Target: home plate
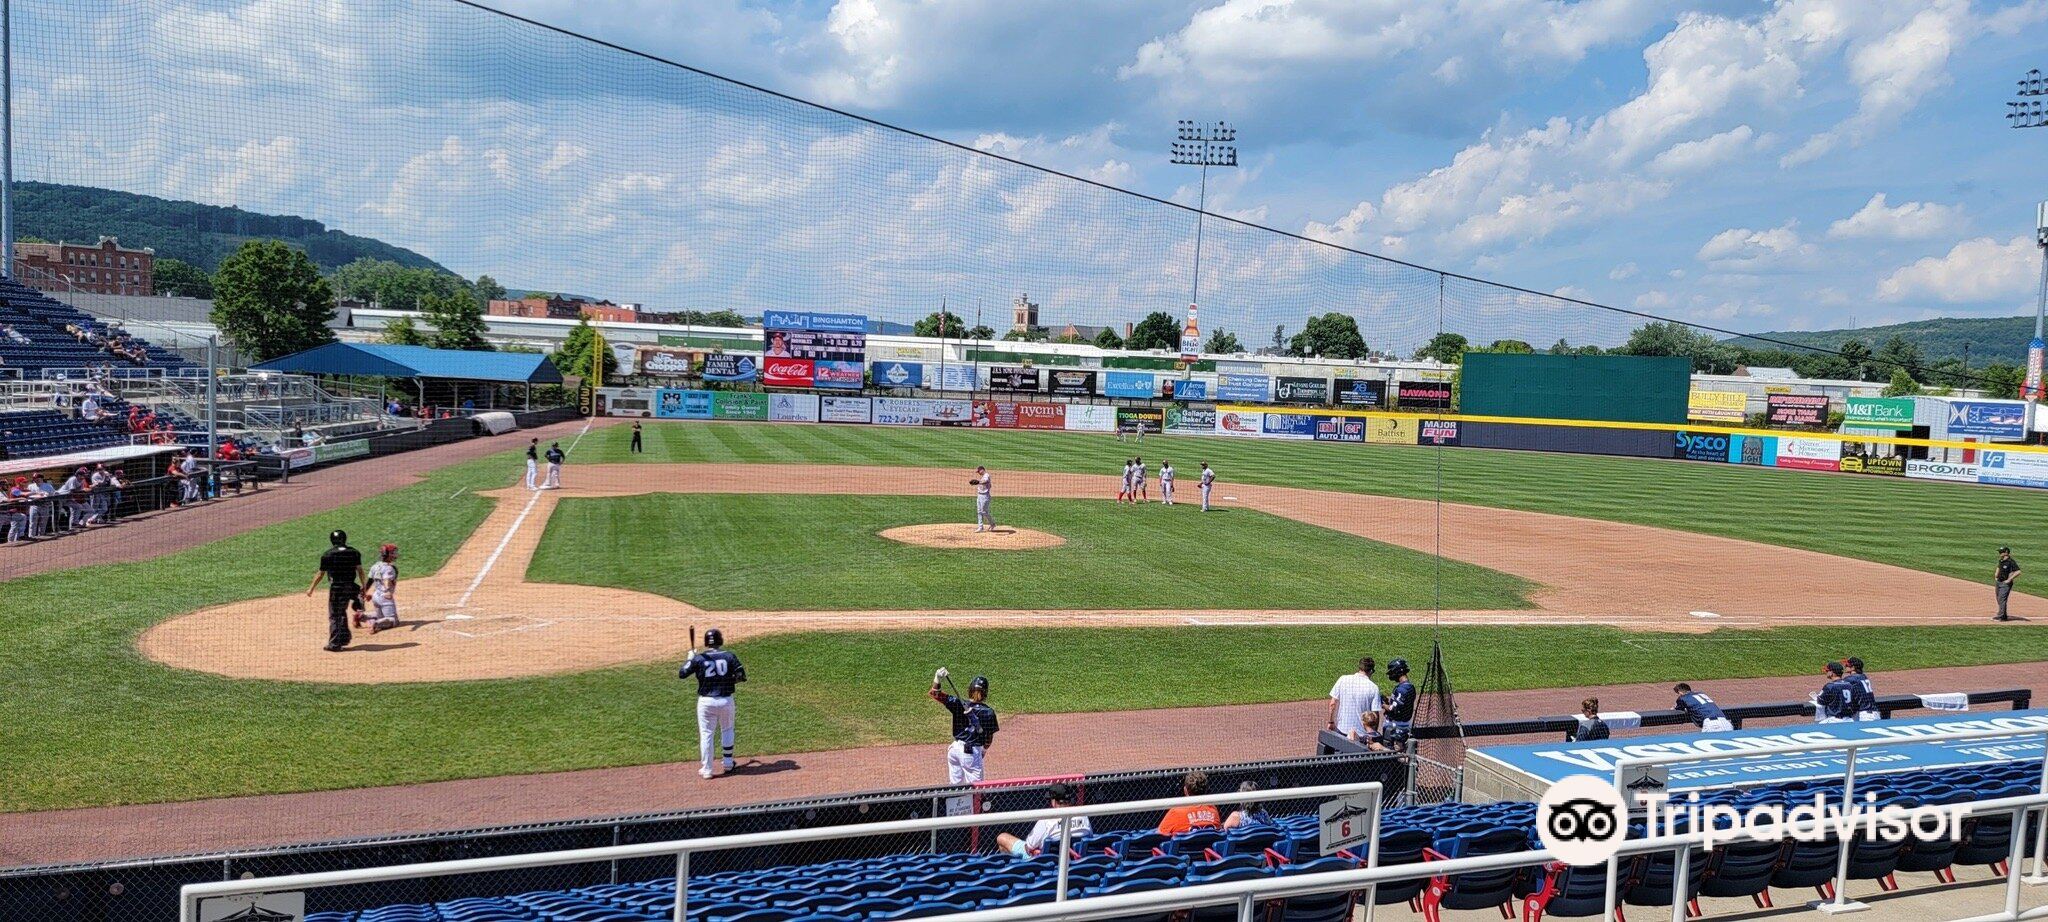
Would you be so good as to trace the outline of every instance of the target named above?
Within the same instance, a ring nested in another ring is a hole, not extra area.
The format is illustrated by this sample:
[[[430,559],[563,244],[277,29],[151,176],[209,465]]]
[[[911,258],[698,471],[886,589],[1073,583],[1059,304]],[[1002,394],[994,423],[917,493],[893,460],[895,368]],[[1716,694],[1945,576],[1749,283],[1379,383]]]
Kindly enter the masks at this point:
[[[1691,611],[1689,614],[1694,617],[1705,619],[1716,619],[1720,617],[1718,614],[1710,611]]]

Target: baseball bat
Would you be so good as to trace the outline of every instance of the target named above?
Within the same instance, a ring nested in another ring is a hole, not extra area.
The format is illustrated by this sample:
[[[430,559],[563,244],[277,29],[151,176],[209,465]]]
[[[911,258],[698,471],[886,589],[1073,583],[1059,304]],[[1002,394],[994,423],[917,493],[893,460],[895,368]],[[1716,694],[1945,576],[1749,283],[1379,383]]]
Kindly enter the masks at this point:
[[[960,698],[957,687],[953,682],[949,672],[945,680],[954,698]]]
[[[692,650],[697,649],[697,639],[695,626],[693,624],[688,627],[689,637],[689,645]]]

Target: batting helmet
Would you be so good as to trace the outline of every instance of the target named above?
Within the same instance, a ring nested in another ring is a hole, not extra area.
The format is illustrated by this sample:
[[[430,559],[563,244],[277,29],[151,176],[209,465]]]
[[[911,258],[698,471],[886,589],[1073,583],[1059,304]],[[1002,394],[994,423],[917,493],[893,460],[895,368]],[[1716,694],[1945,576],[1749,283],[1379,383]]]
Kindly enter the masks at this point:
[[[1387,674],[1389,678],[1397,679],[1406,675],[1410,672],[1410,667],[1405,658],[1395,658],[1387,664]]]
[[[706,646],[713,648],[719,648],[723,646],[724,642],[722,631],[717,628],[710,628],[705,631],[704,639]]]
[[[347,536],[345,531],[336,529],[330,533],[330,543],[336,547],[343,546],[347,543]]]
[[[989,680],[984,676],[976,676],[970,683],[970,692],[978,690],[984,694],[988,693],[989,685]]]

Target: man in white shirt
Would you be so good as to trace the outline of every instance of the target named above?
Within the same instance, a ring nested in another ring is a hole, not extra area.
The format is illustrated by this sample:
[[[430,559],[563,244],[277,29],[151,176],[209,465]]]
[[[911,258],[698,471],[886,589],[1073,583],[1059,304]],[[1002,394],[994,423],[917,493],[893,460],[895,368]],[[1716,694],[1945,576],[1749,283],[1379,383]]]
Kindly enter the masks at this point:
[[[1060,845],[1063,825],[1067,826],[1066,838],[1070,846],[1078,847],[1081,840],[1092,832],[1090,821],[1084,816],[1074,816],[1064,819],[1045,819],[1037,821],[1027,836],[1021,839],[1009,833],[1000,833],[997,839],[998,848],[1020,858],[1028,858]],[[1063,783],[1055,783],[1048,790],[1050,805],[1055,808],[1074,806],[1075,792],[1071,786]]]
[[[1375,660],[1369,656],[1360,659],[1358,672],[1341,676],[1333,686],[1330,695],[1328,729],[1345,734],[1349,739],[1358,740],[1365,734],[1362,718],[1363,713],[1381,710],[1381,693],[1372,675],[1376,667]]]

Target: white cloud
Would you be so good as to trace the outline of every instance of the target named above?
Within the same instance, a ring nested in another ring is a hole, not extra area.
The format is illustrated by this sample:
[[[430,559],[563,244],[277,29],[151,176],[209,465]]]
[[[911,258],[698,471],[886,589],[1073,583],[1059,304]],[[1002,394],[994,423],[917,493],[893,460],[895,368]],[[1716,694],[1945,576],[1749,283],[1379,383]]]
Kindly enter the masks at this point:
[[[1616,281],[1623,281],[1634,278],[1641,273],[1638,266],[1635,262],[1628,262],[1612,268],[1608,274],[1608,279]]]
[[[2032,239],[2022,234],[2002,243],[1988,236],[1958,242],[1945,256],[1927,257],[1889,273],[1878,285],[1877,298],[1889,302],[1925,297],[1947,303],[1977,303],[2023,298],[2032,292],[2037,279],[2039,257]]]
[[[1796,228],[1796,221],[1779,227],[1762,230],[1735,228],[1722,231],[1711,238],[1697,251],[1696,258],[1724,272],[1795,268],[1811,265],[1818,252],[1817,247],[1802,240]]]
[[[1830,225],[1827,236],[1838,239],[1867,238],[1898,240],[1925,239],[1954,233],[1964,223],[1961,207],[1922,202],[1906,202],[1894,207],[1888,207],[1885,193],[1876,193],[1859,211]]]
[[[1637,308],[1645,310],[1660,310],[1668,308],[1674,303],[1673,298],[1668,293],[1658,290],[1650,290],[1638,295],[1633,301],[1633,305]]]
[[[1755,131],[1746,124],[1697,140],[1678,143],[1661,153],[1650,162],[1649,169],[1662,174],[1674,174],[1698,172],[1730,161],[1750,148],[1755,140]]]

